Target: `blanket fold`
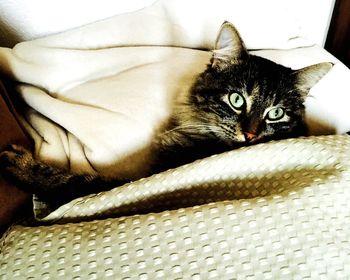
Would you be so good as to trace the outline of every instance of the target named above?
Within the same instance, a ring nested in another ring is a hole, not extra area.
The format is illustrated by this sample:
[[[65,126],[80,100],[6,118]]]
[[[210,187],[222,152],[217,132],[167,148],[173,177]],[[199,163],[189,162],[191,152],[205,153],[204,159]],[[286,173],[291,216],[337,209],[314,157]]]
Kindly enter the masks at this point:
[[[277,200],[285,202],[289,200],[288,196],[304,196],[310,190],[321,195],[335,187],[345,186],[349,180],[349,162],[350,136],[329,136],[327,137],[312,137],[272,142],[234,150],[223,154],[217,155],[121,186],[117,186],[113,190],[74,200],[51,213],[42,204],[37,204],[37,218],[43,221],[63,222],[88,219],[92,219],[152,212],[192,206],[225,200],[232,200],[233,204],[242,205],[242,200],[254,205],[258,204],[262,200],[266,201]]]

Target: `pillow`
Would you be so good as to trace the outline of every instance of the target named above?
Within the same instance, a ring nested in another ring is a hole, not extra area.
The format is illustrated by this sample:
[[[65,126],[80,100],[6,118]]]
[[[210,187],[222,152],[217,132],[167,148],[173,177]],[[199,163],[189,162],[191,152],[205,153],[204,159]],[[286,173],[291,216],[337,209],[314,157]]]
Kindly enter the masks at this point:
[[[103,0],[92,0],[88,1],[82,0],[52,0],[48,1],[44,0],[37,0],[30,3],[25,0],[2,0],[0,3],[1,16],[0,29],[0,46],[6,46],[11,47],[20,41],[30,40],[67,30],[119,14],[134,11],[145,7],[156,1],[154,0],[141,0],[125,1]]]
[[[68,32],[40,40],[35,43],[44,46],[48,46],[93,49],[105,47],[139,45],[162,45],[212,49],[218,30],[223,21],[227,20],[234,23],[240,32],[248,48],[252,49],[273,48],[287,48],[305,45],[305,41],[299,38],[299,26],[293,15],[289,13],[288,9],[283,1],[273,0],[260,1],[256,0],[216,0],[215,5],[210,1],[204,1],[199,4],[197,1],[177,0],[159,0],[149,7],[130,13],[121,14]]]
[[[221,24],[223,20],[229,20],[236,24],[246,38],[249,47],[263,40],[266,47],[281,48],[300,44],[300,37],[306,37],[313,43],[324,44],[334,2],[333,0],[326,0],[321,3],[317,0],[310,0],[306,2],[301,0],[287,0],[283,1],[271,0],[260,1],[254,0],[220,0],[213,3],[209,1],[204,1],[199,4],[195,1],[169,1],[159,0],[153,7],[149,7],[156,0],[135,0],[131,1],[95,0],[88,1],[80,0],[71,1],[67,0],[55,1],[38,0],[28,5],[26,0],[11,1],[3,0],[0,4],[0,10],[3,11],[0,26],[0,46],[13,46],[17,43],[25,40],[29,40],[61,32],[110,17],[139,10],[145,8],[143,11],[135,12],[139,20],[121,24],[130,24],[134,26],[141,26],[143,30],[147,29],[144,23],[150,24],[157,23],[156,17],[164,17],[178,24],[177,32],[188,32],[188,28],[192,26],[191,33],[192,39],[205,31],[209,32],[207,43],[210,47],[212,43],[209,37],[217,31],[209,26],[213,23]],[[142,13],[145,17],[149,16],[147,21],[140,20]],[[185,31],[180,31],[185,23]],[[254,36],[246,35],[253,31]],[[208,23],[203,25],[203,20]],[[274,45],[277,42],[279,46]],[[313,8],[317,5],[317,9]]]

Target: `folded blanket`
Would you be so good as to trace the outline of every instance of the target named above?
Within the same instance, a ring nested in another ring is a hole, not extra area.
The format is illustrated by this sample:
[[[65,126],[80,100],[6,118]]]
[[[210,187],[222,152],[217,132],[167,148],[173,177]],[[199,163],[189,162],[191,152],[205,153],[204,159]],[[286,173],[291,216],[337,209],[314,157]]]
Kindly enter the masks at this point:
[[[115,216],[128,215],[135,213],[151,212],[198,205],[216,201],[229,200],[238,205],[243,202],[238,199],[244,199],[255,205],[265,197],[268,199],[277,196],[279,201],[285,201],[287,194],[295,192],[302,197],[309,190],[313,189],[318,193],[320,185],[324,186],[322,193],[336,184],[340,188],[346,188],[349,171],[348,152],[350,140],[350,136],[330,136],[326,137],[313,137],[272,142],[239,149],[217,155],[171,170],[118,187],[110,191],[77,199],[61,207],[52,213],[44,205],[36,204],[36,217],[44,221],[66,222],[88,219],[104,218],[110,215]]]

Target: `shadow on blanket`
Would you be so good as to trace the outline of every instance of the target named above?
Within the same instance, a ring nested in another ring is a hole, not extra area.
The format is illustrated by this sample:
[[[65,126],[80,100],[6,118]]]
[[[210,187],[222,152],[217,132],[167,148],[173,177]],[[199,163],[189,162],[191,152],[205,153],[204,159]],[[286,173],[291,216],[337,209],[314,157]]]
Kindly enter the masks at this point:
[[[297,197],[302,197],[301,193],[311,185],[315,186],[315,183],[321,185],[329,182],[333,178],[340,176],[341,171],[332,166],[317,169],[313,166],[309,168],[299,168],[282,170],[268,173],[269,174],[252,174],[245,178],[238,178],[230,180],[223,180],[219,178],[214,178],[204,183],[189,185],[185,185],[175,190],[169,189],[165,192],[153,195],[151,197],[128,203],[123,203],[119,206],[90,216],[69,218],[64,217],[62,221],[58,218],[54,223],[84,221],[142,214],[146,214],[151,212],[156,213],[168,210],[173,210],[181,208],[197,206],[209,203],[223,201],[228,201],[249,200],[251,204],[258,203],[259,199],[264,198],[265,203],[272,203],[274,196],[284,196],[284,201],[293,200],[293,193],[297,194]],[[79,201],[71,207],[84,207],[84,201]],[[86,199],[94,198],[97,195],[93,195]]]

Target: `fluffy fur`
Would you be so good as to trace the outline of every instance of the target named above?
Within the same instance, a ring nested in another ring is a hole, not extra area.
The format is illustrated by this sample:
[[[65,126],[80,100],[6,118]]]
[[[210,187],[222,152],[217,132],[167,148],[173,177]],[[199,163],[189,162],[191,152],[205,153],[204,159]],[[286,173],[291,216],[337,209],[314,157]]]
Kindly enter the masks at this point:
[[[173,167],[213,154],[242,146],[270,140],[306,135],[306,128],[304,122],[304,100],[311,87],[328,72],[331,67],[331,63],[323,63],[304,68],[296,71],[260,57],[252,55],[248,53],[240,36],[232,24],[225,22],[221,27],[216,42],[216,46],[211,60],[206,70],[197,78],[189,92],[185,95],[177,97],[172,115],[166,127],[158,133],[153,142],[152,151],[154,156],[149,162],[149,174],[155,173]],[[86,175],[72,174],[64,170],[54,168],[34,159],[31,153],[20,147],[12,146],[0,154],[0,166],[4,175],[14,180],[21,189],[37,194],[44,200],[59,205],[76,197],[105,190],[123,183],[95,175]]]

